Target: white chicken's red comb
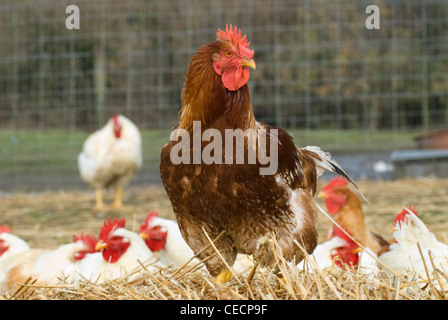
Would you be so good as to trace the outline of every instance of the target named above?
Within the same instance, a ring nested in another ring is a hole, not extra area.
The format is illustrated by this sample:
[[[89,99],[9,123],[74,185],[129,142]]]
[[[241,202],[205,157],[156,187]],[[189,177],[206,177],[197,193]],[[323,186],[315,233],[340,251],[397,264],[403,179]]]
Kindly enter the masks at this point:
[[[115,230],[119,228],[124,228],[125,226],[125,221],[127,220],[123,219],[117,220],[117,216],[115,216],[113,221],[108,216],[108,220],[104,222],[104,224],[100,231],[99,238],[100,240],[105,241],[106,241],[110,233]]]
[[[401,212],[397,215],[394,221],[394,224],[399,223],[401,226],[401,222],[404,222],[407,216],[408,215],[410,214],[408,210],[409,210],[417,216],[418,214],[418,213],[415,208],[415,207],[410,206],[406,209],[407,208],[403,208]]]
[[[11,230],[9,226],[7,225],[0,225],[0,233],[11,233]]]
[[[81,233],[81,236],[73,235],[73,242],[81,241],[90,249],[87,251],[91,252],[95,252],[95,247],[98,241],[94,236],[87,234]]]
[[[118,120],[119,114],[114,114],[112,118],[113,120],[114,125],[118,125]]]
[[[227,42],[236,48],[239,52],[241,56],[247,59],[251,59],[254,54],[254,50],[249,50],[250,41],[248,43],[246,33],[243,38],[242,35],[241,30],[238,30],[236,26],[235,27],[226,25],[226,31],[221,31],[223,30],[218,29],[217,36],[217,40]]]
[[[152,223],[153,219],[157,217],[158,216],[158,212],[154,210],[152,210],[147,216],[145,219],[144,223],[140,226],[140,232],[144,232],[151,228],[152,227]]]
[[[351,234],[348,230],[344,228],[344,230],[343,230],[337,226],[334,226],[333,231],[333,237],[338,237],[342,239],[347,241],[349,243],[354,243],[354,242],[350,237],[351,235]],[[350,236],[347,235],[347,233],[350,234]]]

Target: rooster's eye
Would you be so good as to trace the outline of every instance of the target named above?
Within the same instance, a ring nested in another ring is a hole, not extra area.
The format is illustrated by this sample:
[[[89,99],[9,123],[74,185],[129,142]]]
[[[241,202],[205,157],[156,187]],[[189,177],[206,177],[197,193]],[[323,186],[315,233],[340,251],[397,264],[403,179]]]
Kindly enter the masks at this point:
[[[229,51],[226,51],[225,54],[227,57],[231,57],[232,55],[233,54]]]

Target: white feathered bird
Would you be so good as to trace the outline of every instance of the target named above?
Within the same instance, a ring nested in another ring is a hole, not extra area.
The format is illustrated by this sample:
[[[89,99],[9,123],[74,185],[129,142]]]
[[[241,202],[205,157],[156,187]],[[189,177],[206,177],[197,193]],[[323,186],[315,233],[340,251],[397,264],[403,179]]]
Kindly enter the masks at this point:
[[[370,278],[375,276],[379,272],[376,262],[376,255],[370,248],[362,248],[345,233],[340,228],[336,227],[333,232],[332,238],[329,240],[318,245],[308,259],[302,260],[297,266],[300,270],[305,269],[313,272],[317,270],[314,264],[307,260],[312,259],[319,269],[322,270],[336,266],[343,268],[347,267],[352,270],[356,269],[358,273],[365,274]]]
[[[95,209],[100,210],[104,209],[102,193],[102,189],[115,185],[116,191],[113,207],[120,208],[122,205],[122,190],[130,181],[142,164],[142,143],[139,130],[133,122],[124,116],[115,114],[107,123],[104,127],[90,135],[83,144],[83,149],[78,158],[78,167],[82,179],[96,189],[96,204]]]
[[[359,254],[359,260],[358,265],[357,272],[366,276],[367,283],[373,283],[378,276],[379,276],[380,270],[377,262],[378,258],[374,251],[365,246]]]
[[[30,249],[29,245],[24,240],[17,236],[11,233],[10,227],[6,225],[0,225],[0,261],[4,260],[10,256]]]
[[[301,261],[297,266],[300,269],[306,269],[314,272],[316,269],[315,265],[307,260],[312,259],[320,270],[332,267],[336,265],[341,266],[346,264],[349,265],[356,266],[358,262],[358,254],[360,250],[357,244],[349,238],[343,233],[339,235],[333,234],[333,237],[329,240],[317,245],[313,252],[308,258]],[[340,229],[335,227],[335,231]]]
[[[395,272],[400,273],[410,274],[414,277],[418,277],[425,281],[421,283],[421,286],[425,286],[428,280],[427,271],[431,279],[436,279],[436,270],[440,271],[440,278],[447,284],[445,275],[448,273],[448,246],[438,241],[435,236],[417,216],[417,212],[413,209],[404,208],[396,217],[392,231],[393,236],[396,242],[391,245],[389,251],[380,256],[380,260]],[[438,281],[432,282],[440,289]],[[393,275],[390,271],[386,269],[391,275]]]
[[[175,267],[181,267],[191,260],[191,265],[196,265],[200,261],[196,258],[193,259],[194,253],[182,237],[177,221],[158,217],[157,211],[153,210],[146,216],[144,223],[140,227],[140,236],[145,242],[148,247],[153,253],[158,254],[158,258],[162,266],[167,267],[171,265]],[[237,258],[233,266],[233,270],[238,273],[242,273],[251,269],[255,263],[246,255],[238,254]]]
[[[140,227],[140,236],[145,242],[149,249],[153,252],[158,252],[158,257],[162,265],[167,266],[172,265],[180,267],[187,263],[195,254],[184,240],[180,232],[177,222],[173,220],[158,217],[158,213],[153,209],[146,217],[143,224]]]
[[[78,275],[75,279],[76,282],[84,279],[100,283],[126,275],[141,267],[142,264],[146,266],[147,270],[153,271],[158,270],[151,265],[146,265],[153,259],[153,255],[139,234],[125,229],[125,219],[118,220],[116,216],[114,220],[108,219],[104,224],[100,232],[99,239],[95,249],[101,251],[87,255],[81,262],[77,268]]]
[[[51,249],[32,248],[13,255],[4,260],[0,261],[0,288],[9,290],[14,289],[18,283],[24,283],[30,276],[40,284],[54,284],[58,283],[60,279],[71,279],[72,274],[76,269],[78,264],[90,253],[94,252],[97,240],[92,236],[81,234],[81,237],[73,236],[73,243],[64,244],[53,250]]]

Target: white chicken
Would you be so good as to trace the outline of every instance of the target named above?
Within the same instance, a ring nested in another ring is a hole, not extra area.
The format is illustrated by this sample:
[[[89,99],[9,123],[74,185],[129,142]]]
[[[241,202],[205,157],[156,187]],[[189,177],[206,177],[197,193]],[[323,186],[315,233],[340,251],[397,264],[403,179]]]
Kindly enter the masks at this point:
[[[146,217],[144,222],[140,227],[140,237],[145,240],[145,242],[148,247],[153,253],[158,254],[158,258],[162,266],[167,267],[171,265],[177,267],[181,267],[191,260],[191,265],[196,265],[200,261],[196,258],[193,259],[194,253],[182,237],[178,224],[175,220],[160,218],[156,210],[152,210]],[[242,273],[251,269],[255,263],[245,255],[239,253],[232,269],[238,273]]]
[[[392,234],[396,242],[391,245],[389,251],[380,256],[380,260],[391,269],[398,273],[402,273],[425,281],[421,282],[422,287],[428,283],[428,273],[435,286],[440,289],[439,282],[434,280],[436,278],[436,272],[440,272],[438,278],[445,282],[445,287],[447,283],[446,275],[448,271],[448,246],[438,241],[435,236],[417,216],[417,212],[412,209],[404,208],[395,219]],[[387,272],[393,277],[392,273],[386,269]]]
[[[158,213],[153,209],[146,217],[144,222],[140,227],[140,236],[145,242],[149,249],[154,253],[158,252],[158,257],[162,265],[166,267],[172,265],[180,267],[187,263],[195,254],[184,240],[180,232],[180,230],[176,221],[158,217]]]
[[[305,269],[314,272],[316,269],[315,265],[311,262],[306,260],[312,259],[321,270],[335,266],[343,268],[347,267],[352,270],[357,270],[358,273],[365,274],[369,276],[378,274],[378,270],[375,258],[376,258],[376,254],[371,249],[367,248],[362,249],[361,247],[339,228],[335,227],[331,239],[318,245],[308,259],[303,260],[296,266],[301,270]]]
[[[17,236],[11,233],[10,227],[6,225],[0,225],[0,261],[4,260],[10,256],[24,251],[29,250],[29,246],[24,240]]]
[[[342,250],[347,244],[346,241],[338,237],[334,237],[329,240],[325,242],[318,244],[313,252],[308,259],[312,259],[321,270],[335,266],[334,259],[338,254],[338,250]],[[305,259],[296,266],[300,269],[306,269],[312,271],[316,269],[313,263],[311,263]]]
[[[366,276],[366,281],[371,284],[375,282],[380,273],[380,269],[377,261],[378,257],[373,250],[365,246],[359,254],[359,259],[358,266],[357,270],[358,274],[362,274]]]
[[[72,243],[65,244],[53,250],[49,249],[42,249],[34,248],[18,253],[0,261],[0,288],[8,290],[15,289],[17,284],[23,283],[30,277],[37,280],[38,284],[54,284],[61,280],[68,279],[76,268],[78,263],[84,259],[88,253],[94,252],[97,241],[94,237],[82,234],[80,237],[74,235]]]
[[[118,220],[115,216],[114,220],[108,219],[104,224],[100,232],[99,239],[95,249],[101,251],[87,255],[79,265],[77,269],[77,276],[74,281],[79,281],[82,279],[93,281],[97,283],[101,283],[107,280],[111,280],[126,275],[140,267],[142,263],[148,270],[153,271],[158,269],[151,264],[148,265],[153,257],[152,253],[137,233],[125,229],[125,219]]]
[[[112,206],[116,208],[122,207],[122,195],[123,189],[130,181],[142,164],[142,145],[140,133],[136,125],[130,120],[124,116],[115,114],[107,123],[103,128],[95,132],[88,137],[84,143],[82,152],[78,155],[78,167],[82,179],[96,189],[96,210],[103,210],[104,206],[102,192],[103,188],[115,185],[116,190],[115,195],[115,199]]]
[[[318,245],[308,259],[313,259],[313,263],[304,259],[296,266],[300,269],[304,269],[314,272],[316,269],[315,263],[320,270],[332,267],[336,265],[340,267],[346,264],[351,267],[353,267],[357,265],[359,259],[358,254],[360,252],[360,248],[352,241],[347,237],[343,237],[334,234],[331,239]],[[339,228],[335,228],[335,234],[337,229]]]

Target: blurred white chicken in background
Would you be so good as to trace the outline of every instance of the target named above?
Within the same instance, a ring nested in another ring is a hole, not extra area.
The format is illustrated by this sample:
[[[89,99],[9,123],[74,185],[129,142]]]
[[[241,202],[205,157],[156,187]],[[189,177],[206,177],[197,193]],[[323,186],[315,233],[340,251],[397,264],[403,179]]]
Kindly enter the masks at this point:
[[[88,137],[84,143],[82,152],[78,155],[78,167],[82,179],[95,188],[96,194],[96,210],[103,210],[104,206],[102,194],[102,189],[115,185],[116,190],[115,199],[112,206],[116,208],[122,207],[122,190],[130,181],[142,164],[142,145],[140,133],[136,125],[130,120],[124,116],[115,114],[107,123],[103,128],[95,132]]]
[[[424,280],[421,284],[422,287],[427,285],[428,273],[431,279],[441,279],[446,287],[448,283],[446,275],[448,272],[448,246],[438,241],[435,236],[417,216],[417,211],[413,208],[404,208],[395,219],[392,231],[393,236],[396,242],[391,245],[389,251],[380,256],[380,260],[390,268],[398,273],[404,273]],[[439,281],[433,281],[433,284],[440,290]],[[392,277],[393,275],[387,268],[386,270]]]
[[[29,246],[24,240],[17,236],[11,233],[10,227],[6,225],[0,225],[0,261],[4,260],[10,256],[24,251],[29,250]]]

